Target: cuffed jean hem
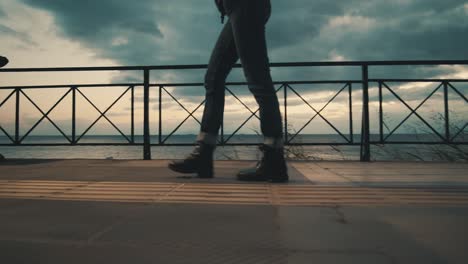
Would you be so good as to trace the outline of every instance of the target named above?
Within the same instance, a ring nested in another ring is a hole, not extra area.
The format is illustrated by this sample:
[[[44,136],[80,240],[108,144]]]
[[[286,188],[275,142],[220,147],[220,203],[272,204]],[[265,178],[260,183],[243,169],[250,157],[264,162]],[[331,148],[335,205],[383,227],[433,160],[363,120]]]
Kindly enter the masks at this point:
[[[206,144],[212,145],[216,145],[217,141],[217,135],[215,135],[200,131],[197,137],[197,141],[201,141],[205,143]]]
[[[284,146],[284,142],[282,137],[277,138],[273,137],[264,137],[264,142],[263,144],[273,148],[283,148]]]

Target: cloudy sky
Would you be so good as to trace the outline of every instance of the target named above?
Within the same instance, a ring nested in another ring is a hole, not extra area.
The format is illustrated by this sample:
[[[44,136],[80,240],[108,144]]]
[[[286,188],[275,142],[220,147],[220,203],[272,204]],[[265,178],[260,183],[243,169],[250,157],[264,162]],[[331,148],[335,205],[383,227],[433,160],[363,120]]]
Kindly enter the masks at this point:
[[[135,65],[203,64],[208,62],[211,50],[222,27],[217,10],[212,0],[79,0],[1,0],[0,5],[0,53],[10,59],[9,67],[46,67]],[[268,53],[271,62],[377,60],[401,60],[468,59],[468,2],[461,0],[353,0],[341,1],[319,0],[272,0],[272,15],[267,26]],[[117,72],[75,73],[24,74],[0,73],[0,85],[107,83],[119,81],[141,81],[141,75]],[[371,77],[450,78],[468,78],[468,68],[461,66],[441,67],[399,67],[371,69]],[[359,79],[359,69],[337,68],[315,68],[271,69],[275,81],[332,79]],[[319,109],[342,87],[334,85],[296,86],[313,106]],[[438,84],[394,85],[395,90],[415,108]],[[342,93],[323,113],[346,134],[347,131],[347,95]],[[152,72],[152,82],[203,82],[204,71],[195,70],[188,72]],[[234,98],[226,96],[226,131],[233,130],[250,115]],[[287,100],[291,106],[289,118],[295,129],[300,129],[313,113],[299,98],[292,96]],[[165,133],[171,132],[174,127],[185,118],[184,111],[166,94],[164,98]],[[167,87],[169,91],[191,110],[203,100],[204,87],[195,87],[183,90]],[[123,87],[118,89],[83,89],[84,93],[96,101],[96,105],[103,110],[124,91]],[[385,107],[390,125],[397,123],[410,112],[387,91]],[[129,99],[128,94],[109,113],[110,118],[127,132],[129,125]],[[27,91],[46,112],[67,90]],[[50,114],[65,131],[69,131],[70,101],[68,97]],[[99,114],[81,98],[78,129],[84,130]],[[26,131],[42,115],[24,100],[22,111],[22,130]],[[443,111],[441,101],[443,95],[439,92],[420,109],[426,117]],[[12,99],[0,109],[0,124],[8,131],[12,131],[13,117],[9,109],[15,105]],[[333,131],[322,120],[317,119],[304,131],[312,133],[327,133]],[[255,101],[245,87],[233,87],[249,107],[255,109]],[[359,127],[359,86],[354,90],[355,126]],[[196,121],[188,120],[178,133],[194,133],[198,129]],[[453,93],[451,97],[451,109],[466,109],[466,103]],[[36,130],[36,134],[57,134],[45,120]],[[101,120],[93,133],[113,133],[107,121]],[[249,133],[258,128],[258,120],[252,119],[241,132]],[[234,70],[228,80],[243,80],[242,70]],[[377,106],[375,102],[371,107],[372,116],[376,116]],[[8,95],[8,91],[0,91],[0,102]],[[157,116],[157,104],[153,103],[153,119]],[[137,102],[137,115],[141,117],[141,103]],[[458,88],[466,94],[466,85],[460,84]],[[378,93],[373,88],[370,95],[374,98]],[[137,89],[137,101],[141,96],[141,89]],[[202,107],[195,115],[201,119]],[[157,99],[156,89],[151,98]],[[137,132],[141,130],[138,117]],[[155,132],[156,122],[152,127]]]

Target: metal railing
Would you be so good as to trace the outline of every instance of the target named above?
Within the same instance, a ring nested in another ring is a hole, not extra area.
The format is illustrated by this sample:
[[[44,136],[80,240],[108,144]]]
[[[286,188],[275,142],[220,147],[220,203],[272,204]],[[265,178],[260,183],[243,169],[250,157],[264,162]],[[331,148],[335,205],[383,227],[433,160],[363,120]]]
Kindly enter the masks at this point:
[[[361,78],[357,80],[327,80],[305,81],[289,81],[275,82],[277,92],[283,90],[284,96],[283,100],[284,136],[286,145],[341,145],[360,146],[360,161],[369,161],[371,157],[370,145],[375,144],[448,144],[467,145],[468,141],[455,141],[468,125],[468,121],[459,131],[450,131],[449,101],[448,96],[449,90],[453,90],[460,98],[467,102],[467,98],[453,83],[468,82],[468,79],[369,79],[369,68],[379,66],[427,66],[450,65],[468,65],[468,60],[438,61],[373,61],[272,63],[270,67],[359,67],[361,72]],[[143,146],[143,158],[147,160],[151,159],[151,146],[187,146],[195,144],[173,143],[166,142],[188,119],[192,118],[200,124],[194,113],[204,104],[204,100],[194,109],[190,111],[174,96],[165,87],[174,87],[178,89],[190,86],[203,86],[203,83],[150,83],[150,71],[205,69],[208,65],[173,65],[171,66],[98,67],[37,68],[24,68],[0,69],[0,73],[5,72],[87,72],[110,71],[140,71],[143,75],[143,83],[92,84],[17,86],[1,86],[0,90],[12,90],[9,94],[0,104],[0,109],[7,101],[15,99],[15,134],[11,135],[0,125],[0,129],[11,142],[0,146],[43,146],[84,145],[89,146],[116,145],[128,145]],[[408,141],[400,142],[388,140],[390,136],[414,114],[441,140],[434,142]],[[396,82],[436,82],[441,84],[414,109],[394,91],[389,84]],[[412,112],[385,136],[383,129],[384,123],[383,98],[382,94],[383,90],[388,90]],[[292,86],[300,84],[336,84],[342,87],[320,110],[315,108]],[[344,141],[343,143],[335,142],[306,142],[296,143],[292,141],[317,117],[326,122]],[[440,89],[444,91],[444,121],[445,131],[444,136],[436,130],[417,112],[420,107]],[[348,92],[349,134],[341,131],[321,113],[344,91]],[[288,134],[288,92],[294,93],[313,113],[305,125],[292,135]],[[81,139],[103,118],[108,121],[121,136],[125,139],[127,143],[80,143]],[[127,87],[125,91],[111,104],[103,112],[79,89],[88,87]],[[188,115],[173,131],[163,137],[163,92],[170,96]],[[45,118],[61,133],[68,143],[31,144],[23,142]],[[131,96],[131,128],[130,135],[126,135],[106,114],[129,92]],[[100,115],[82,134],[77,135],[76,122],[77,105],[76,100],[79,93]],[[67,92],[47,111],[42,110],[25,91],[31,89],[59,89],[68,88]],[[67,135],[48,115],[70,94],[72,98],[72,121],[71,135]],[[379,100],[379,139],[372,141],[370,137],[369,88],[371,83],[378,84]],[[24,134],[20,136],[20,101],[21,95],[29,101],[43,116]],[[259,118],[257,114],[259,109],[254,110],[250,108],[227,87],[247,84],[240,83],[227,83],[225,89],[231,95],[250,112],[250,116],[230,135],[224,134],[224,125],[221,126],[221,138],[217,144],[224,145],[254,145],[257,143],[231,143],[230,141],[243,126],[254,117]],[[358,143],[354,140],[353,115],[353,84],[361,84],[362,96],[362,106],[361,139]],[[151,142],[150,133],[150,88],[158,88],[159,117],[158,138],[157,143]],[[135,87],[143,87],[143,142],[139,143],[135,141]],[[236,63],[235,68],[242,67]]]

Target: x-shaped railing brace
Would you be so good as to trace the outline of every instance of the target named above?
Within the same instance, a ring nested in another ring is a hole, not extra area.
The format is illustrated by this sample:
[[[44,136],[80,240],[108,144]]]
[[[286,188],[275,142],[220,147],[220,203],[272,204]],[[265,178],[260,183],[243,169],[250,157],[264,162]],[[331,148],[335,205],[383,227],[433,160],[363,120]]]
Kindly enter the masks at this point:
[[[75,88],[83,97],[89,103],[99,112],[100,116],[82,133],[77,139],[74,143],[76,144],[76,143],[80,141],[80,139],[84,137],[89,131],[101,118],[105,118],[125,139],[130,143],[132,143],[132,141],[114,124],[106,115],[106,114],[116,103],[120,101],[123,96],[128,93],[128,91],[132,89],[132,86],[130,86],[103,112],[83,93],[77,88]]]
[[[413,114],[415,115],[427,126],[438,136],[444,141],[447,140],[438,132],[423,118],[417,113],[417,110],[429,99],[442,87],[443,83],[442,83],[434,90],[414,109],[410,106],[392,89],[384,82],[380,83],[387,88],[392,94],[408,108],[411,112],[406,118],[405,118],[385,137],[384,142],[387,141],[388,138],[393,135],[395,131],[409,119]]]
[[[225,87],[226,90],[248,110],[251,114],[233,133],[225,140],[224,140],[223,144],[227,143],[240,129],[245,126],[245,125],[251,118],[255,116],[256,118],[260,120],[261,119],[257,116],[257,112],[261,109],[257,108],[256,111],[253,111],[229,89],[230,88]],[[284,84],[274,91],[276,92],[276,93],[284,87]]]
[[[54,123],[48,116],[63,100],[72,90],[73,89],[69,89],[47,112],[48,113],[44,113],[44,111],[22,90],[20,90],[20,93],[28,99],[33,105],[42,115],[42,116],[32,127],[27,133],[25,133],[18,143],[19,144],[24,141],[29,134],[45,119],[47,119],[71,144],[72,140]]]
[[[349,139],[321,114],[321,113],[331,102],[335,100],[338,95],[350,85],[351,84],[347,83],[318,111],[308,102],[294,89],[290,86],[286,84],[286,88],[288,88],[292,91],[306,104],[316,113],[300,130],[289,139],[287,143],[291,143],[292,140],[304,129],[318,116],[320,117],[333,129],[342,137],[349,143],[351,143],[351,139]]]
[[[164,144],[180,127],[191,117],[197,122],[200,124],[202,123],[193,115],[205,102],[205,100],[200,103],[194,110],[190,112],[186,107],[168,91],[163,87],[161,85],[161,89],[162,89],[180,106],[189,114],[172,132],[161,141],[161,144]]]

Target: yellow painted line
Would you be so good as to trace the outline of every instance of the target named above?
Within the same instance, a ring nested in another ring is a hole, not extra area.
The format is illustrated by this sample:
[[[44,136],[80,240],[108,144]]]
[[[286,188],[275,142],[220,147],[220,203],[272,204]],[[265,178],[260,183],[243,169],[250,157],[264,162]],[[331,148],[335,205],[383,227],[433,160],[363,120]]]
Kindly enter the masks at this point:
[[[352,199],[356,198],[363,199],[371,199],[369,200],[376,199],[386,199],[386,197],[380,196],[371,196],[361,195],[347,196],[343,196],[339,194],[335,195],[327,195],[313,196],[314,195],[307,196],[278,196],[278,199]]]
[[[111,195],[117,196],[119,195],[126,196],[124,195],[141,196],[155,196],[165,194],[165,192],[128,192],[124,191],[122,192],[118,192],[110,191],[112,192],[106,191],[99,191],[101,192],[95,191],[73,191],[71,192],[61,193],[59,194],[68,195],[74,195],[78,196],[83,195],[106,196]]]
[[[227,201],[222,202],[214,201],[201,201],[185,200],[181,201],[173,200],[160,200],[162,201],[158,201],[158,203],[167,204],[197,204],[216,205],[244,205],[242,206],[251,205],[270,205],[270,203],[260,202],[256,202],[252,201],[248,202],[236,201],[237,202]]]
[[[255,189],[239,188],[201,188],[194,186],[186,184],[184,186],[183,184],[183,189],[188,190],[195,190],[211,192],[219,192],[217,191],[224,192],[238,191],[247,192],[265,192],[269,190],[269,188],[259,188]]]
[[[201,195],[205,194],[210,195],[240,195],[247,196],[258,195],[269,196],[269,192],[268,190],[256,192],[252,192],[234,191],[207,191],[187,190],[186,190],[182,188],[180,189],[172,192],[171,195],[176,195],[182,193],[196,195]]]
[[[203,202],[209,201],[212,202],[227,202],[236,203],[238,202],[251,203],[270,204],[269,199],[261,199],[243,198],[245,199],[239,198],[218,198],[198,197],[167,197],[161,200],[164,201],[191,201],[196,202],[194,201]]]
[[[128,193],[124,194],[116,193],[68,193],[61,193],[59,194],[55,194],[45,195],[43,196],[58,197],[92,197],[97,199],[105,197],[126,198],[147,198],[152,199],[157,197],[161,195],[157,194],[136,194]]]
[[[188,189],[210,190],[239,190],[252,191],[263,190],[267,190],[270,188],[268,187],[248,187],[240,186],[234,187],[236,186],[230,186],[228,187],[220,185],[218,186],[210,186],[212,187],[206,186],[200,186],[189,184],[185,184],[184,187]]]
[[[64,201],[76,201],[97,202],[119,202],[140,203],[154,203],[155,199],[147,199],[135,198],[131,199],[115,198],[102,198],[98,200],[94,198],[80,197],[79,198],[75,197],[69,197],[65,198],[61,197],[42,197],[37,199],[38,200],[43,200]]]
[[[172,188],[166,187],[146,188],[136,188],[112,187],[107,188],[97,187],[85,187],[81,188],[77,188],[74,190],[99,191],[113,191],[117,192],[124,191],[143,192],[152,192],[150,191],[157,192],[163,192],[168,191],[174,189],[171,187]]]
[[[286,197],[291,196],[357,196],[355,195],[364,196],[378,196],[378,194],[369,193],[361,192],[349,193],[351,192],[338,192],[340,191],[334,192],[316,192],[313,191],[309,192],[302,192],[298,193],[294,192],[286,192],[288,193],[281,192],[277,192],[277,195]]]
[[[230,196],[210,195],[196,195],[184,194],[181,194],[177,195],[168,195],[162,198],[165,199],[200,199],[198,198],[205,199],[217,199],[221,200],[230,199],[249,199],[256,200],[254,199],[263,200],[268,200],[271,198],[268,196]]]
[[[175,183],[159,183],[151,182],[145,183],[143,182],[139,183],[131,182],[127,183],[123,182],[93,182],[89,184],[91,185],[89,186],[113,186],[115,187],[122,186],[139,187],[143,187],[147,186],[151,187],[155,186],[168,187],[174,186],[179,184]]]

